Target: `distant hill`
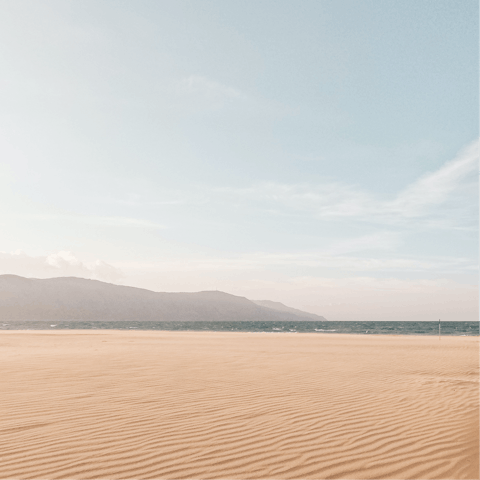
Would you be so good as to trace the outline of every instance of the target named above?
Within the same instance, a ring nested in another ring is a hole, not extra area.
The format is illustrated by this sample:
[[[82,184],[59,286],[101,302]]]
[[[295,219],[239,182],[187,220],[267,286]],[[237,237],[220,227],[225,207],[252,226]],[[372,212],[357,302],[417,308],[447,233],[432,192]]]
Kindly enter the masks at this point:
[[[66,277],[47,279],[34,279],[11,275],[0,275],[0,321],[19,320],[122,321],[304,321],[309,314],[283,306],[286,310],[260,305],[245,298],[217,291],[209,291],[194,293],[160,293],[138,288],[115,285],[98,281],[72,277]],[[324,320],[323,317],[314,316],[314,320]]]
[[[306,319],[318,321],[328,321],[324,317],[315,314],[302,311],[285,305],[281,303],[268,300],[252,300],[255,304],[281,312],[290,313],[300,317],[305,317],[302,319]]]

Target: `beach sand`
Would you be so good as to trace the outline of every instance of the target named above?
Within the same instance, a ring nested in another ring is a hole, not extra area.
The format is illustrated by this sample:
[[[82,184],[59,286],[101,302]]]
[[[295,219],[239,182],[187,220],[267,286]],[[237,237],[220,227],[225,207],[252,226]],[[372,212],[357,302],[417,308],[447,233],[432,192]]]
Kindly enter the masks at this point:
[[[1,331],[0,336],[0,479],[107,479],[188,478],[195,479],[326,478],[371,479],[479,478],[479,348],[478,337],[364,336],[351,335],[114,331]]]

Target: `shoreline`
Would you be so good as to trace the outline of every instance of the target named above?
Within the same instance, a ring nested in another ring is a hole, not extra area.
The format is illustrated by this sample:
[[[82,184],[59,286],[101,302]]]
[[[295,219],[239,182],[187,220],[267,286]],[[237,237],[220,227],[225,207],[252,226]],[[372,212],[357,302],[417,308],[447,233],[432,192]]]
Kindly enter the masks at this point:
[[[0,334],[11,332],[16,333],[27,332],[32,333],[41,332],[56,333],[60,334],[66,332],[74,334],[82,334],[86,332],[93,333],[105,333],[109,332],[116,333],[130,333],[134,332],[151,333],[171,333],[200,334],[267,334],[290,335],[328,336],[376,337],[395,338],[399,337],[406,338],[414,337],[425,338],[475,338],[480,340],[480,335],[453,335],[443,334],[439,335],[431,334],[397,334],[353,333],[304,332],[300,331],[296,332],[288,331],[238,331],[216,330],[168,330],[132,328],[126,329],[69,329],[71,328],[56,329],[52,328],[52,330],[46,329],[0,329]]]

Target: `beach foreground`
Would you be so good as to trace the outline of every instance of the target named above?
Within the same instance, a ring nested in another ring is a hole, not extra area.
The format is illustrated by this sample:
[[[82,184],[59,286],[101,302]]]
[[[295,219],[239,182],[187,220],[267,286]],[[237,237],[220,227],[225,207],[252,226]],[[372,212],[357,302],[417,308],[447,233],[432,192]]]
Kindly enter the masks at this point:
[[[422,478],[479,479],[478,337],[385,336],[121,331],[63,331],[4,331],[0,333],[1,384],[0,389],[0,479],[63,479],[230,478],[245,479],[278,478],[418,479]]]

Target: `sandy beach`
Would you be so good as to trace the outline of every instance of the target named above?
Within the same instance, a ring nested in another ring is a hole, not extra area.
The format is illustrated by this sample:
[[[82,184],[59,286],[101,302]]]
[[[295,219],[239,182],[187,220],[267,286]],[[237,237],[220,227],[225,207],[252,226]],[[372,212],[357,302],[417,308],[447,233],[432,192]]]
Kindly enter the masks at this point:
[[[63,331],[4,331],[0,333],[0,408],[0,479],[145,479],[149,478],[236,479],[346,478],[351,479],[479,479],[479,342],[477,337],[366,336],[340,335],[116,331]]]

